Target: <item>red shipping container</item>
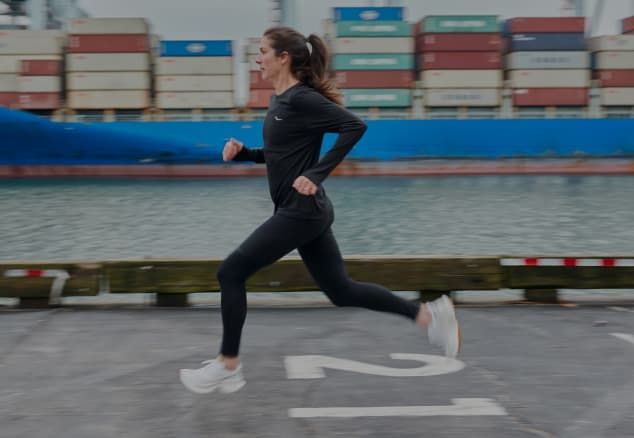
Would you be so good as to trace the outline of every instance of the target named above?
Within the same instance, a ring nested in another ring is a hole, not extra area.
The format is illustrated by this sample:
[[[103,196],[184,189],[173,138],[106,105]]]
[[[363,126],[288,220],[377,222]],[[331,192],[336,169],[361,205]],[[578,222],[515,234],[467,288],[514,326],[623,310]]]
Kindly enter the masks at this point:
[[[397,71],[337,71],[335,75],[335,80],[338,88],[411,88],[414,81],[414,71],[402,70]]]
[[[514,18],[510,20],[509,30],[511,34],[524,33],[585,33],[585,17],[522,17],[520,18]]]
[[[61,105],[61,97],[59,93],[21,93],[19,96],[18,108],[28,110],[43,109],[58,109]]]
[[[424,17],[422,20],[421,18],[418,22],[412,23],[412,35],[417,36],[423,34],[423,32],[421,32],[423,25]]]
[[[420,55],[419,64],[423,70],[440,69],[500,69],[502,66],[502,58],[500,53],[496,52],[430,52]]]
[[[634,87],[634,70],[602,70],[597,72],[596,78],[598,79],[600,87]]]
[[[22,60],[21,63],[20,74],[23,76],[57,76],[61,74],[62,68],[61,61],[53,60]]]
[[[632,16],[622,20],[622,32],[625,33],[634,33],[634,16]]]
[[[259,90],[250,90],[249,100],[246,107],[253,108],[268,108],[270,99],[272,95],[274,90],[259,89]]]
[[[150,48],[149,39],[148,35],[142,34],[113,34],[109,35],[70,35],[67,51],[69,53],[126,53],[147,52]]]
[[[0,106],[12,108],[17,106],[19,99],[19,93],[5,92],[0,92]]]
[[[424,34],[416,37],[416,52],[444,51],[486,51],[484,52],[502,51],[503,47],[503,40],[501,34],[481,34],[476,33],[472,34]]]
[[[261,72],[259,71],[250,71],[250,79],[249,83],[250,85],[250,89],[272,89],[272,85],[269,81],[262,79]]]
[[[586,106],[588,103],[588,89],[584,88],[526,88],[522,89],[513,89],[513,105],[522,107],[527,106]]]

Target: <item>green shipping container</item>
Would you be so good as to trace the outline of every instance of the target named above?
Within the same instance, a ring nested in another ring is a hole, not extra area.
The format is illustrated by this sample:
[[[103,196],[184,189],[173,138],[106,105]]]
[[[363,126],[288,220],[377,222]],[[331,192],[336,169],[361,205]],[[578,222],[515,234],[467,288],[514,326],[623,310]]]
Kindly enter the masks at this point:
[[[332,65],[334,70],[411,70],[414,66],[414,56],[407,54],[340,54],[333,57]]]
[[[498,16],[486,15],[450,15],[448,16],[428,16],[424,18],[421,31],[425,33],[497,33],[501,31],[501,24],[498,20]]]
[[[374,22],[354,21],[343,21],[332,23],[335,27],[335,35],[339,37],[406,37],[412,35],[412,29],[410,23],[402,21],[378,21]]]
[[[412,92],[408,89],[344,89],[343,92],[345,100],[345,106],[351,108],[364,108],[381,107],[386,108],[407,107],[411,106],[412,100]]]

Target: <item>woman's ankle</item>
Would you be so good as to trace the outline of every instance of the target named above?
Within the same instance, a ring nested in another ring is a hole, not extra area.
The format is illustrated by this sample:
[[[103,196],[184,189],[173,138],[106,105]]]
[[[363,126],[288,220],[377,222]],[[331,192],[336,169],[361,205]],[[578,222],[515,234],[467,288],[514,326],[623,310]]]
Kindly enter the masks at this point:
[[[223,363],[226,369],[231,370],[235,370],[240,364],[240,360],[238,356],[233,357],[229,357],[221,355],[220,354],[217,358],[218,361]]]
[[[416,319],[416,323],[423,327],[428,327],[432,320],[432,316],[426,304],[425,303],[421,303]]]

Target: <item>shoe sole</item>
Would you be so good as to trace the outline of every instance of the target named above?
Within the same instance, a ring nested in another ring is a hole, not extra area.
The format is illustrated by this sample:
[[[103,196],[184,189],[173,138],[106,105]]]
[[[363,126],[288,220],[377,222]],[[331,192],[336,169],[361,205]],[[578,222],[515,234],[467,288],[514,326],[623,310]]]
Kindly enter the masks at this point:
[[[202,387],[194,385],[185,378],[184,375],[183,370],[180,370],[179,377],[181,382],[185,388],[194,393],[199,394],[207,394],[211,393],[217,389],[222,393],[226,394],[235,392],[241,389],[246,384],[246,380],[242,379],[238,381],[231,381],[230,379],[209,387]]]
[[[458,347],[456,357],[459,353],[460,354],[462,343],[462,334],[460,326],[458,322],[456,322],[458,327],[457,326],[458,342]]]
[[[448,299],[448,300],[450,304],[453,315],[453,319],[454,319],[456,326],[457,345],[456,354],[454,355],[447,355],[448,357],[455,358],[457,357],[461,350],[462,342],[462,335],[460,325],[455,314],[455,307],[450,299]]]

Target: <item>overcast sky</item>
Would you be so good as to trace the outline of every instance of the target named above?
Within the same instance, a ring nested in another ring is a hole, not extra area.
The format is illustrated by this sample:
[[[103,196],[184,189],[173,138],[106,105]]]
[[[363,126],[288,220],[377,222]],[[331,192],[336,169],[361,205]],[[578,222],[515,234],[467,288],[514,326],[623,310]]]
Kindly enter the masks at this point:
[[[160,35],[162,39],[195,38],[222,38],[231,39],[258,36],[269,26],[271,0],[80,0],[81,7],[89,14],[96,17],[126,17],[135,16],[148,18],[152,26],[152,32]],[[485,14],[498,15],[502,18],[526,16],[560,16],[564,14],[562,7],[564,0],[406,0],[401,2],[406,8],[406,19],[413,22],[426,15],[451,14]],[[330,16],[332,6],[354,6],[383,4],[381,1],[363,0],[295,0],[297,7],[297,27],[304,35],[313,32],[321,33],[321,21]],[[607,0],[596,34],[613,34],[620,32],[620,19],[634,14],[634,0]],[[586,16],[591,17],[596,0],[586,0]]]

